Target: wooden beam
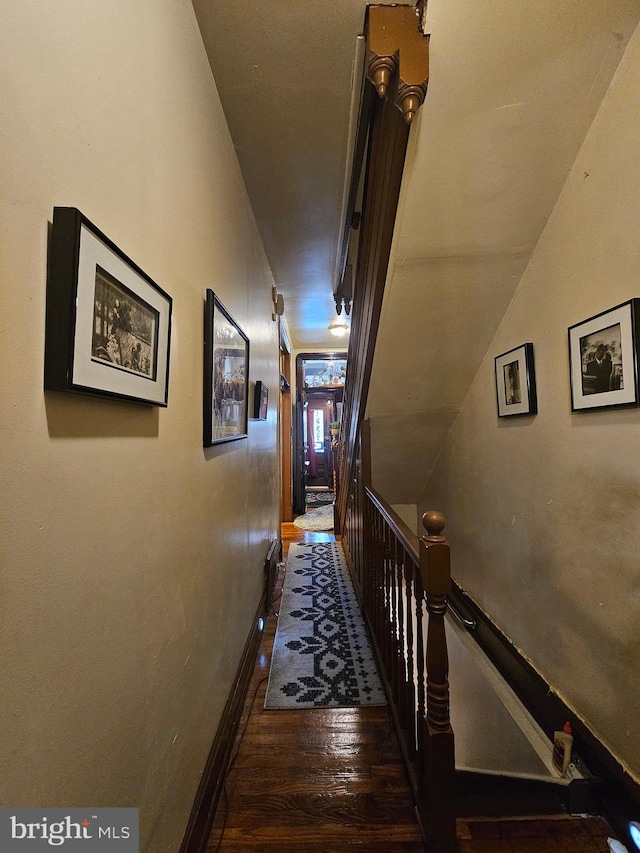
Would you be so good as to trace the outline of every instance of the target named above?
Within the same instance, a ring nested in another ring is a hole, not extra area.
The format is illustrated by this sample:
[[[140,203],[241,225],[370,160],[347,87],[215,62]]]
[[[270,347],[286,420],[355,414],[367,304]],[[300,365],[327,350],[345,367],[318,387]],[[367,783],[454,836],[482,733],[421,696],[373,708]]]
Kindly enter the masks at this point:
[[[429,37],[420,32],[421,20],[419,12],[414,6],[371,6],[369,10],[368,47],[368,75],[380,97],[385,97],[392,77],[397,73],[396,105],[402,112],[406,122],[410,125],[426,96],[429,73]]]
[[[410,124],[426,92],[428,73],[428,39],[419,30],[419,18],[413,6],[373,6],[368,9],[367,25],[368,78],[363,96],[368,106],[360,112],[367,122],[368,142],[353,308],[343,415],[342,440],[344,444],[339,479],[340,489],[337,501],[336,531],[339,535],[345,522],[350,490],[354,481],[360,428],[365,412],[381,308],[390,255]]]

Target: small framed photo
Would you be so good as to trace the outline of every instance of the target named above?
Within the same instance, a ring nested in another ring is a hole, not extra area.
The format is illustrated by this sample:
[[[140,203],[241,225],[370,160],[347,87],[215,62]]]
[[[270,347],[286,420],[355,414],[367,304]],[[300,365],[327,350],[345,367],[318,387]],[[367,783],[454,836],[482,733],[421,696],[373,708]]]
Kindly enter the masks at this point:
[[[537,400],[533,348],[533,343],[527,343],[500,355],[495,358],[495,374],[498,416],[503,417],[522,415],[532,415],[537,413]]]
[[[172,300],[161,288],[76,208],[56,207],[54,211],[47,292],[45,349],[45,388],[109,397],[155,406],[166,406],[168,401],[168,385]]]
[[[249,340],[212,291],[208,289],[206,293],[204,345],[204,400],[203,443],[205,447],[217,444],[246,438],[248,429],[248,390]]]
[[[268,398],[269,388],[261,381],[257,381],[255,384],[254,401],[254,412],[253,416],[255,419],[266,420],[267,418],[268,404]]]
[[[572,411],[607,408],[618,406],[635,406],[639,405],[638,384],[638,315],[640,299],[635,298],[568,328]]]

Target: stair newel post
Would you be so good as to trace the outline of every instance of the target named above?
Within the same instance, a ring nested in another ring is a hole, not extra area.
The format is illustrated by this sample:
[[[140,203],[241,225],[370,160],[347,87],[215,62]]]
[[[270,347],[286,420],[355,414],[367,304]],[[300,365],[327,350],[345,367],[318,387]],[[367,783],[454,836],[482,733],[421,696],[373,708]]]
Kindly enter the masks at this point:
[[[422,805],[428,834],[432,837],[434,853],[454,853],[456,846],[454,791],[455,764],[453,731],[450,724],[449,705],[448,661],[445,627],[446,596],[451,586],[450,555],[449,543],[442,534],[447,519],[438,511],[428,511],[421,518],[427,533],[420,539],[420,572],[428,614],[426,664],[427,697],[424,724],[423,789]]]

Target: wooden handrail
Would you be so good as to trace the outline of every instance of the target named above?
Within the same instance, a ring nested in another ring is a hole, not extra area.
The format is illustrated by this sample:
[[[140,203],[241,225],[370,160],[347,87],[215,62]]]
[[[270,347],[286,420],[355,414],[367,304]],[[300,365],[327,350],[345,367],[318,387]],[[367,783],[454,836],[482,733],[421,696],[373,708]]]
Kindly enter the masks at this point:
[[[373,487],[365,486],[365,492],[382,517],[393,529],[395,534],[404,547],[414,556],[416,563],[419,561],[419,539],[402,519],[384,499],[379,494]]]
[[[428,37],[421,35],[413,6],[368,6],[367,29],[367,76],[361,120],[367,123],[366,134],[359,127],[358,138],[368,140],[358,247],[354,297],[339,451],[340,462],[335,510],[335,532],[341,535],[354,581],[373,639],[431,853],[453,853],[456,847],[453,802],[453,733],[449,724],[448,667],[444,618],[449,580],[449,545],[441,534],[445,519],[439,514],[429,516],[427,533],[420,541],[372,487],[369,425],[365,415],[385,283],[387,275],[410,124],[426,92],[428,73]],[[352,176],[352,189],[360,184],[360,171]]]

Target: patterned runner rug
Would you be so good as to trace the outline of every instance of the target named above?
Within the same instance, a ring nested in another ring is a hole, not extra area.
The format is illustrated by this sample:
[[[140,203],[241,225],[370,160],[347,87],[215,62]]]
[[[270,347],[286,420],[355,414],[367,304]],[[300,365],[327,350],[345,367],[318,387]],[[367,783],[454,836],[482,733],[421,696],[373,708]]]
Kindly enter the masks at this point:
[[[308,488],[305,493],[305,501],[306,507],[313,509],[314,508],[322,505],[333,504],[335,497],[333,490],[319,491],[314,491]]]
[[[289,552],[265,704],[266,709],[337,707],[386,704],[385,696],[340,543],[328,542],[309,544],[291,544]]]

